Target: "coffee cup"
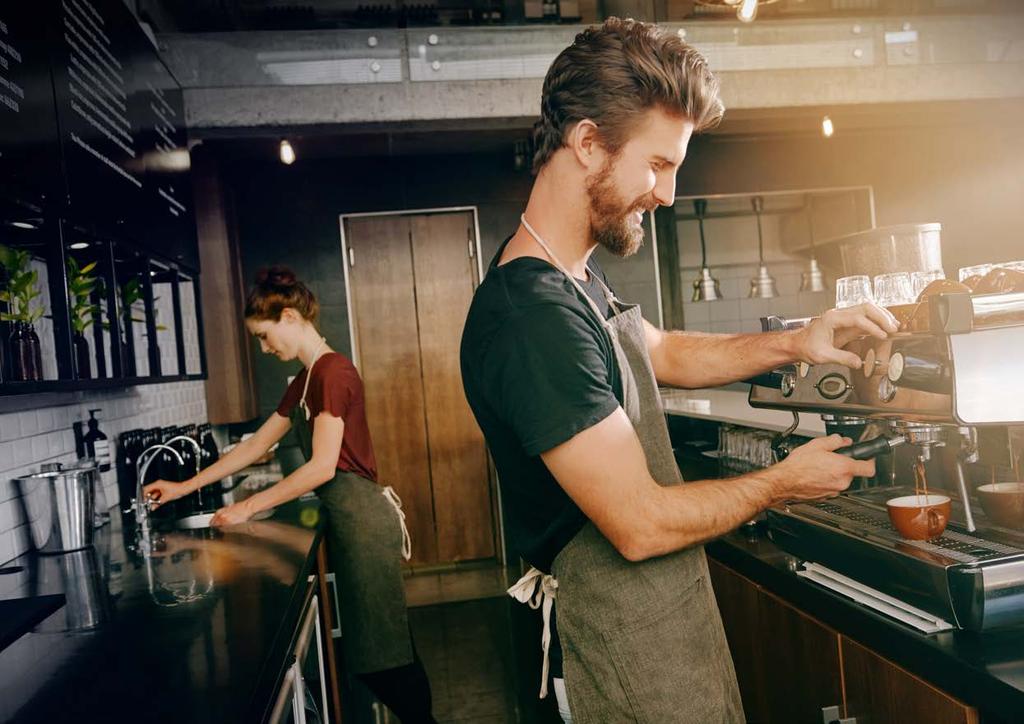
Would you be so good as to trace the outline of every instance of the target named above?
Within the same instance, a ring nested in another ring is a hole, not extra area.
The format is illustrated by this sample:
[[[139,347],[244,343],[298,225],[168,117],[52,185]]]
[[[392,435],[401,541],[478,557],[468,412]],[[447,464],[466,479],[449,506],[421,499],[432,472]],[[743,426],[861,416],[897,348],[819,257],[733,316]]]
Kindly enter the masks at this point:
[[[950,516],[951,504],[949,497],[935,494],[916,494],[887,500],[887,510],[892,524],[904,538],[912,540],[925,540],[939,537],[944,532]]]
[[[976,490],[987,517],[997,524],[1002,526],[1014,528],[1024,528],[1024,482],[1001,482],[981,485]]]

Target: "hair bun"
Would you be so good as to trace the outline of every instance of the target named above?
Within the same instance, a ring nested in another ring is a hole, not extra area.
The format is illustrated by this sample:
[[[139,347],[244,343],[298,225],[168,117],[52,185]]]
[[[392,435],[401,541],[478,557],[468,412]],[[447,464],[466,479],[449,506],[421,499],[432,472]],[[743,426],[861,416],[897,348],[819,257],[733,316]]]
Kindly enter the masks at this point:
[[[256,284],[261,287],[281,288],[284,287],[293,287],[299,283],[294,272],[287,266],[276,265],[269,268],[262,269],[257,273]]]

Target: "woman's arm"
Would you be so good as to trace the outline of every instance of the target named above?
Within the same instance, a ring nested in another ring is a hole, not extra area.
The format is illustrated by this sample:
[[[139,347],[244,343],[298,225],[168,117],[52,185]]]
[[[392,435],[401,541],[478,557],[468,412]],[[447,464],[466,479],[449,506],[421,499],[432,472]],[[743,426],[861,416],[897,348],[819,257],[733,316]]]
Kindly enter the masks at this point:
[[[169,494],[173,493],[175,498],[186,495],[247,467],[264,454],[290,430],[291,424],[289,419],[275,412],[261,426],[253,436],[239,443],[231,450],[210,466],[188,480],[180,483],[168,483],[164,481],[157,481],[145,486],[145,494],[161,502],[169,502]]]
[[[219,510],[210,524],[225,525],[243,522],[261,511],[276,507],[298,497],[332,479],[336,473],[344,432],[344,420],[322,411],[316,418],[313,437],[313,454],[311,459],[292,473],[274,485],[238,503]]]

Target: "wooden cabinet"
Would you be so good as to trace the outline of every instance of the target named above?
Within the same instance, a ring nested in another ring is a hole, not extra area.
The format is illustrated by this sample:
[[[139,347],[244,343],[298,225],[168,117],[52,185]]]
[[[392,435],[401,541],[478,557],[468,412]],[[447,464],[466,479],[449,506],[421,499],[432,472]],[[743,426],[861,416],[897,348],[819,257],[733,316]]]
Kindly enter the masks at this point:
[[[206,391],[208,420],[213,424],[225,424],[249,421],[259,415],[250,345],[243,322],[246,289],[242,274],[237,238],[233,234],[233,219],[217,161],[209,152],[200,147],[192,155],[193,185],[195,197],[196,222],[203,273],[199,284],[203,313],[207,378]]]
[[[860,722],[875,724],[899,724],[905,722],[927,722],[931,724],[978,724],[978,712],[843,635],[841,645],[846,696],[846,716]]]
[[[842,680],[840,672],[839,636],[833,631],[768,593],[749,580],[714,561],[709,561],[711,576],[737,673],[746,716],[750,723],[775,722],[821,724],[823,708],[842,704]]]
[[[841,635],[718,562],[709,559],[709,567],[737,675],[746,716],[750,724],[799,723],[819,724],[842,718],[843,724],[926,722],[937,724],[978,724],[977,711],[847,637]],[[825,711],[835,706],[836,719],[827,718]]]

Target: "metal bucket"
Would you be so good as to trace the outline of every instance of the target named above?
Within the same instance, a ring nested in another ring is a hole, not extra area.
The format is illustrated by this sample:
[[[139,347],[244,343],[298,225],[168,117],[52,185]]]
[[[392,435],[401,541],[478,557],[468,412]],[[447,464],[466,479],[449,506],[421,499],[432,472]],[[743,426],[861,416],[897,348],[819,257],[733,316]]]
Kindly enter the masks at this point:
[[[77,467],[70,469],[48,471],[17,478],[25,504],[33,547],[40,553],[60,553],[87,548],[93,544],[94,498],[95,467]]]

